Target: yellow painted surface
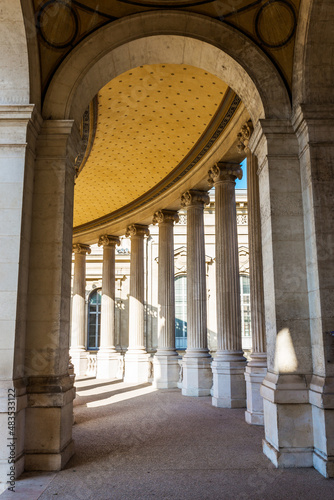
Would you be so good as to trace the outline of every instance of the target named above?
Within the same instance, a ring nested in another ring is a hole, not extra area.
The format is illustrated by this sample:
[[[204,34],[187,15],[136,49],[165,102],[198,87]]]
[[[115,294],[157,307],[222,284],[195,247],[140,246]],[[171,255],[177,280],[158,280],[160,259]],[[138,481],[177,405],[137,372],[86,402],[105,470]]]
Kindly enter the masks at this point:
[[[74,227],[106,215],[132,202],[151,189],[171,172],[197,142],[207,128],[220,105],[228,88],[226,84],[216,77],[200,69],[185,65],[161,64],[142,66],[118,76],[101,89],[98,96],[98,119],[95,140],[89,157],[76,182],[74,206]]]

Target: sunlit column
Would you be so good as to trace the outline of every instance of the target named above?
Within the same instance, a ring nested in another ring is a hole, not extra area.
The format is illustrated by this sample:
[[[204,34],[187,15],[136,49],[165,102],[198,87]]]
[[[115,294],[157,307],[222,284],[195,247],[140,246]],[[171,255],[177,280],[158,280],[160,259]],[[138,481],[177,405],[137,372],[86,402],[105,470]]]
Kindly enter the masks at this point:
[[[85,344],[86,332],[85,315],[85,299],[86,277],[86,255],[91,253],[90,246],[83,244],[74,244],[72,248],[75,255],[74,265],[73,284],[72,313],[71,342],[70,355],[71,355],[75,373],[77,376],[81,376],[85,374],[87,369],[87,354]]]
[[[215,188],[216,266],[217,327],[217,354],[212,364],[213,380],[213,395],[212,402],[214,406],[231,408],[244,407],[246,400],[246,394],[244,374],[246,360],[243,355],[241,340],[240,282],[239,277],[238,247],[235,192],[235,180],[242,177],[242,170],[239,164],[220,162],[209,170],[209,181]]]
[[[204,206],[209,203],[209,196],[206,191],[190,190],[181,195],[181,205],[187,209],[187,329],[188,343],[186,352],[183,358],[183,375],[182,394],[188,396],[202,396],[209,395],[212,385],[211,358],[207,345],[207,320],[205,255],[204,226]]]
[[[162,210],[155,213],[153,219],[154,224],[159,224],[159,250],[158,275],[158,349],[154,359],[154,385],[158,388],[173,388],[177,387],[179,372],[178,356],[175,347],[175,302],[174,279],[174,233],[173,229],[174,222],[178,222],[178,212],[166,210]]]
[[[99,238],[98,245],[103,247],[102,291],[101,310],[101,322],[100,347],[97,356],[97,378],[104,379],[116,378],[119,366],[120,356],[116,351],[115,346],[115,248],[119,243],[119,237],[108,235],[104,235]]]
[[[145,347],[144,330],[144,299],[145,295],[144,280],[144,237],[149,235],[148,225],[133,224],[127,228],[126,236],[131,238],[130,286],[129,305],[129,347],[125,355],[125,382],[147,382],[149,377],[149,356],[146,351]]]
[[[246,148],[247,156],[247,184],[248,206],[248,225],[249,245],[250,267],[250,294],[251,316],[252,342],[252,350],[251,359],[247,364],[245,376],[246,381],[247,403],[247,409],[245,413],[246,422],[257,425],[263,425],[264,421],[263,412],[263,399],[260,393],[260,388],[267,371],[267,361],[264,316],[263,273],[262,257],[259,188],[257,169],[258,165],[257,158],[249,152],[248,148]],[[249,126],[245,130],[246,134],[249,128]]]

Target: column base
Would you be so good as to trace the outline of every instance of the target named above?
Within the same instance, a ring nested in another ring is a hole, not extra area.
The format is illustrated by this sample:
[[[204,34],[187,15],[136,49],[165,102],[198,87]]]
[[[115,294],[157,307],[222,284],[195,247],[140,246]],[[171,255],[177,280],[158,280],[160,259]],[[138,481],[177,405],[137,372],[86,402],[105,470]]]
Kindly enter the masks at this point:
[[[183,358],[183,372],[182,395],[187,396],[193,396],[197,397],[204,396],[209,396],[212,385],[212,374],[211,365],[212,359],[208,351],[198,355],[187,352]]]
[[[212,405],[217,407],[228,408],[242,408],[246,407],[246,385],[244,376],[246,364],[246,360],[243,356],[241,351],[230,353],[219,353],[212,363],[213,382],[212,399]]]
[[[107,351],[99,350],[97,354],[97,366],[96,379],[114,379],[119,378],[120,371],[121,355],[115,351]]]
[[[125,369],[124,382],[129,383],[145,383],[149,382],[150,374],[150,363],[149,361],[150,355],[144,351],[136,351],[132,352],[127,351],[124,357]]]
[[[88,368],[88,366],[87,351],[83,348],[79,348],[81,349],[70,349],[70,351],[71,361],[74,367],[74,372],[77,377],[80,376],[85,376]]]
[[[263,399],[260,393],[260,388],[267,372],[267,358],[266,354],[255,354],[251,356],[251,361],[247,364],[245,372],[246,389],[247,399],[247,409],[245,413],[245,419],[247,423],[254,425],[264,425],[263,406]]]
[[[313,375],[310,386],[309,399],[312,406],[312,414],[314,442],[313,465],[315,469],[327,478],[334,478],[334,377],[322,377]]]
[[[261,393],[263,397],[265,438],[263,442],[263,451],[276,467],[311,467],[313,463],[313,431],[311,406],[308,402],[308,394],[307,377],[300,375],[279,375],[268,372],[261,387]]]
[[[179,369],[178,356],[176,352],[173,354],[166,355],[160,354],[156,354],[153,361],[154,367],[154,374],[153,387],[160,389],[168,389],[177,388],[177,384],[179,379]]]
[[[51,377],[37,377],[30,380],[27,388],[28,396],[28,405],[26,409],[25,446],[25,470],[59,471],[64,466],[74,453],[74,444],[72,438],[73,408],[73,400],[75,396],[75,389],[72,385],[72,378],[60,375]]]
[[[64,468],[66,464],[74,454],[74,441],[72,440],[58,453],[26,453],[25,458],[25,471],[59,471]]]
[[[300,448],[292,447],[294,448],[283,447],[278,450],[270,443],[264,439],[263,439],[262,443],[263,447],[263,452],[267,457],[273,463],[275,467],[280,468],[305,467],[312,467],[313,463],[313,457],[312,448]]]

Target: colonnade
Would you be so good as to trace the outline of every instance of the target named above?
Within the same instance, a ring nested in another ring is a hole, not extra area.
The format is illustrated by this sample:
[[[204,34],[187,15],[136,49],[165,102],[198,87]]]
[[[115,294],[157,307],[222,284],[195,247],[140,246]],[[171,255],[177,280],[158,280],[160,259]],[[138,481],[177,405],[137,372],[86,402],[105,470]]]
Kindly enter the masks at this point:
[[[246,421],[253,424],[263,425],[263,406],[260,387],[266,373],[266,362],[263,299],[260,218],[258,192],[258,184],[255,159],[248,151],[248,186],[251,304],[253,348],[250,361],[244,357],[241,342],[241,314],[235,188],[235,180],[243,176],[241,166],[237,163],[219,162],[208,170],[208,186],[215,186],[215,219],[217,327],[217,352],[213,359],[208,349],[207,332],[207,300],[205,262],[204,207],[210,202],[207,190],[190,189],[182,194],[180,204],[187,212],[187,348],[182,360],[182,394],[186,396],[212,396],[212,404],[217,407],[236,408],[246,407]],[[158,388],[175,388],[179,386],[180,367],[178,354],[175,347],[174,237],[173,225],[179,220],[177,211],[162,209],[154,213],[152,222],[159,226],[158,307],[158,346],[153,362],[154,368],[153,385]],[[131,238],[130,289],[129,302],[129,347],[124,357],[126,382],[144,383],[150,380],[150,356],[146,350],[144,334],[144,238],[149,235],[148,225],[132,224],[126,229],[126,236]],[[121,355],[115,350],[115,248],[119,241],[118,236],[102,235],[98,244],[103,246],[101,329],[100,349],[97,355],[97,378],[116,378]],[[84,344],[84,316],[85,260],[90,250],[88,245],[75,244],[72,249],[75,253],[72,322],[72,339],[71,354],[76,373],[83,376],[85,369],[83,360]]]

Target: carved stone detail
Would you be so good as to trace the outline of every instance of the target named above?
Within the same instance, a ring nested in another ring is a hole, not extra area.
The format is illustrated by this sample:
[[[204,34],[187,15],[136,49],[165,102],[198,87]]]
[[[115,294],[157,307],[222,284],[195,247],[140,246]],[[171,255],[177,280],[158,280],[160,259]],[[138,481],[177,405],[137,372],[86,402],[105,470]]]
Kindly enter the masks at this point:
[[[153,218],[153,224],[158,224],[170,222],[171,223],[178,223],[179,219],[179,216],[177,211],[165,210],[160,210],[156,212],[155,211]]]
[[[235,179],[242,179],[243,173],[242,169],[240,164],[231,163],[219,162],[209,169],[208,174],[209,175],[208,182],[211,187],[218,182],[231,182],[235,183]]]
[[[76,254],[86,255],[91,253],[91,250],[89,245],[78,243],[72,245],[72,252]]]
[[[98,242],[98,246],[113,246],[120,245],[120,240],[118,236],[106,235],[101,235]]]
[[[209,204],[210,200],[210,198],[207,192],[206,191],[194,190],[189,190],[182,194],[181,199],[181,206],[183,207],[187,207],[195,205],[205,205]]]
[[[239,141],[237,147],[238,151],[240,154],[244,154],[249,152],[249,148],[248,146],[250,138],[254,129],[253,130],[253,125],[251,120],[250,120],[242,126],[241,130],[237,135],[237,137]]]
[[[139,224],[133,224],[129,226],[128,225],[125,235],[126,237],[135,236],[149,236],[150,232],[149,231],[148,226]]]

